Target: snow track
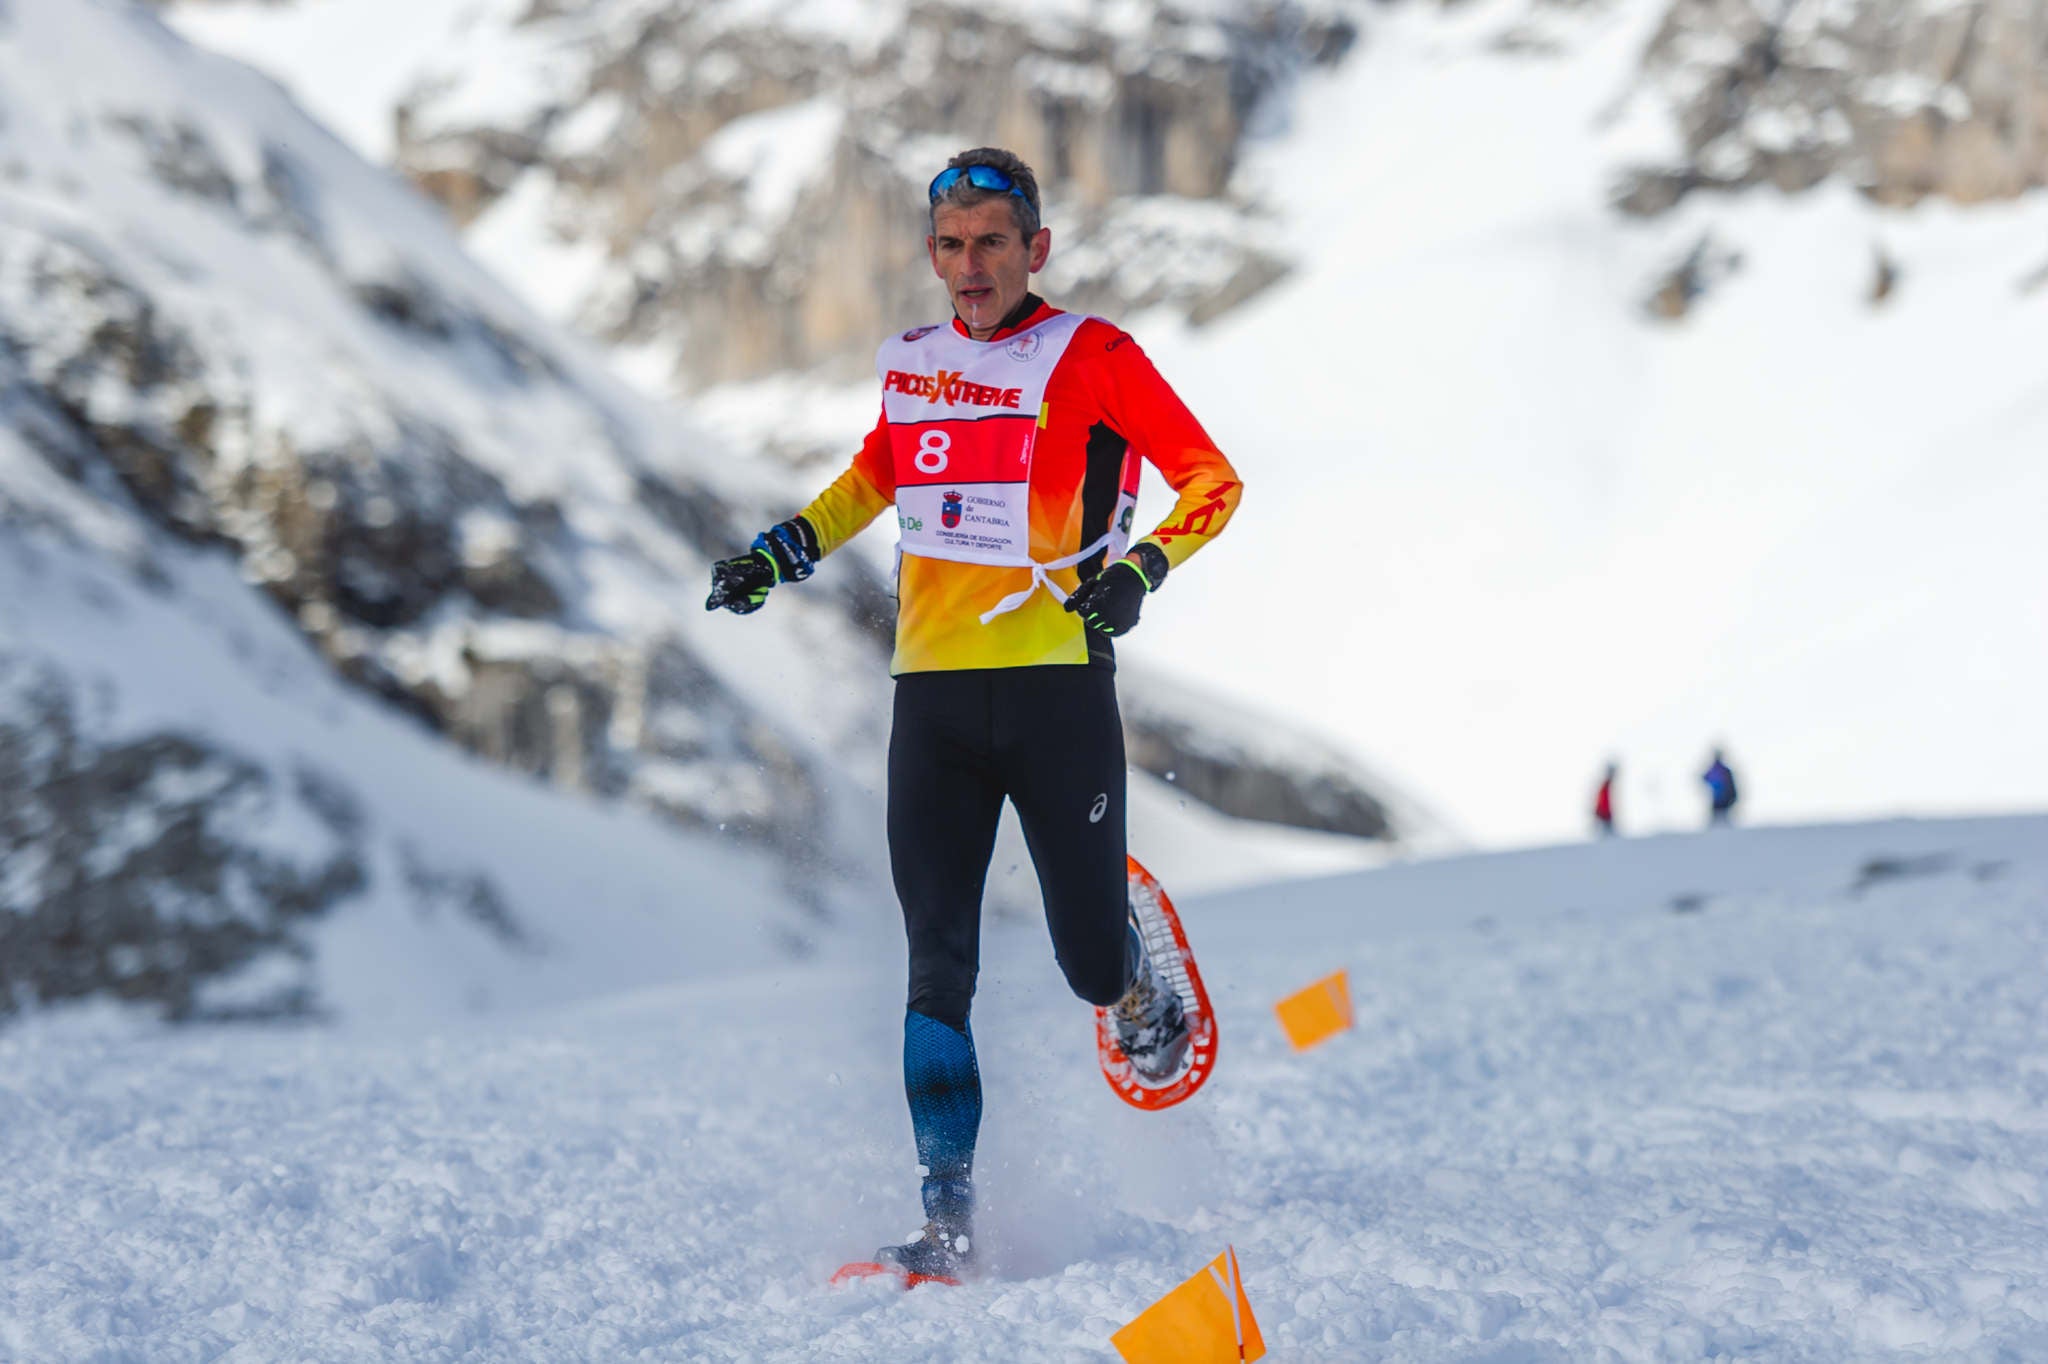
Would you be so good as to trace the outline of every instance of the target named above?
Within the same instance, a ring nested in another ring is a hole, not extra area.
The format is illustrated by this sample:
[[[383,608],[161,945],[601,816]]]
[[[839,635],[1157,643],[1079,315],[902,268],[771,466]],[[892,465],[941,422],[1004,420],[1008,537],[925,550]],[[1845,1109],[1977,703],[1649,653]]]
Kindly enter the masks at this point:
[[[0,1038],[0,1360],[938,1360],[1111,1358],[1109,1332],[1230,1242],[1276,1360],[2012,1360],[2048,1358],[2048,985],[2048,819],[1743,832],[1447,861],[1182,903],[1228,1038],[1225,1066],[1198,1101],[1159,1115],[1128,1110],[1096,1078],[1086,1008],[1065,996],[1039,930],[992,926],[976,1027],[990,1094],[979,1170],[994,1278],[959,1290],[823,1289],[829,1269],[917,1221],[899,1074],[895,971],[816,967],[649,992],[524,1020],[404,1036],[358,1031],[159,1030],[107,1012],[42,1015]],[[1359,1030],[1304,1056],[1288,1052],[1267,1007],[1280,994],[1339,964],[1352,968]]]

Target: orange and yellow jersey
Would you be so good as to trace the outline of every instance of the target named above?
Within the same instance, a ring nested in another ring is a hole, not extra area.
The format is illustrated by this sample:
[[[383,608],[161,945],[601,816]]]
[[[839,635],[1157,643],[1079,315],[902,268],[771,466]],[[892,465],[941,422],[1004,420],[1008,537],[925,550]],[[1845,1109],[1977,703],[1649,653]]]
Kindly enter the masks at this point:
[[[1222,530],[1239,502],[1237,473],[1131,337],[1104,321],[1061,312],[1032,297],[1021,321],[978,343],[959,324],[914,329],[884,343],[877,358],[884,410],[849,467],[803,511],[828,555],[894,504],[901,536],[894,673],[1086,663],[1110,658],[1109,642],[1063,608],[1065,594],[1128,549],[1142,460],[1156,467],[1179,496],[1172,514],[1147,536],[1177,566]]]

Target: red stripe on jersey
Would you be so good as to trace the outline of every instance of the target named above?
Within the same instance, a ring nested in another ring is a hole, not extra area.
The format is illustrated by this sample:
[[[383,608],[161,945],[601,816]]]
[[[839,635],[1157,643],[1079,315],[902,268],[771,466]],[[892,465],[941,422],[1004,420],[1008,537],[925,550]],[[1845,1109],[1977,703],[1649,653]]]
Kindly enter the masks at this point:
[[[891,424],[889,430],[898,488],[948,482],[999,483],[1025,482],[1029,469],[1029,438],[1037,418],[1021,416],[1015,417]]]

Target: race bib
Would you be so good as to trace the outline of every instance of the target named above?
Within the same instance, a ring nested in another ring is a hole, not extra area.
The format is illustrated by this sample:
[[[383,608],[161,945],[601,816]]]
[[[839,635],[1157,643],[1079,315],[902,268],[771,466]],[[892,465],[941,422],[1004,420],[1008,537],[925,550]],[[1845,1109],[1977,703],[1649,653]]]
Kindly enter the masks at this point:
[[[1029,514],[1032,454],[1045,412],[1045,393],[1054,370],[1083,318],[1062,312],[1001,342],[976,343],[947,326],[916,329],[884,344],[876,356],[894,465],[902,551],[934,558],[1018,567],[1032,565]]]

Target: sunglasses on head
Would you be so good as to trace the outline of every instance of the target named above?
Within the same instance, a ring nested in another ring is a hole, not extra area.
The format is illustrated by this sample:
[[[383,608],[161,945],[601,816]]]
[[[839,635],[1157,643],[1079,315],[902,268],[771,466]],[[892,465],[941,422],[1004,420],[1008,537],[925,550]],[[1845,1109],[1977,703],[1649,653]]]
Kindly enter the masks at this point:
[[[974,187],[992,192],[1013,194],[1028,205],[1030,201],[1021,187],[1006,173],[992,166],[976,164],[962,167],[950,167],[940,172],[931,182],[929,188],[929,201],[934,204],[963,177]]]

